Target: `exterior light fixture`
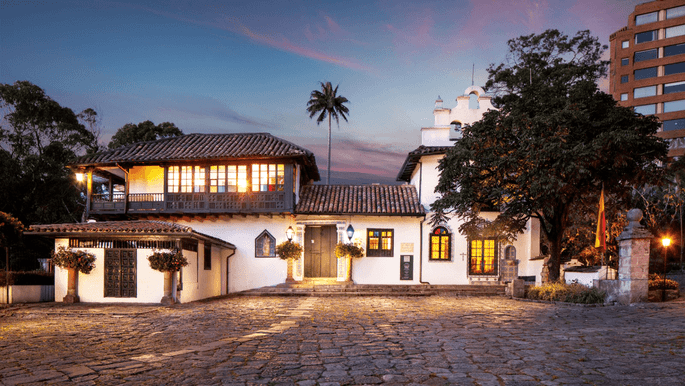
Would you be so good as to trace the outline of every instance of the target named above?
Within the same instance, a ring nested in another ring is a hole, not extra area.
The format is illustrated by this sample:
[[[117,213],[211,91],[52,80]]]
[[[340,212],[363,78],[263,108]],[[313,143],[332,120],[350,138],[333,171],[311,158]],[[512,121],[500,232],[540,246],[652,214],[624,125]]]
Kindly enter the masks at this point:
[[[77,172],[75,175],[77,181],[79,182],[83,182],[84,180],[84,175],[83,173]]]
[[[667,238],[669,237],[665,237],[661,240],[664,248],[664,266],[663,273],[662,294],[662,301],[666,301],[666,281],[667,261],[667,255],[668,247],[671,243],[671,239]]]
[[[292,227],[293,226],[289,226],[287,230],[286,231],[286,236],[288,240],[288,241],[292,241],[293,236],[294,232],[294,231]]]
[[[346,231],[349,241],[351,241],[354,235],[354,229],[352,225],[350,224],[347,229]]]

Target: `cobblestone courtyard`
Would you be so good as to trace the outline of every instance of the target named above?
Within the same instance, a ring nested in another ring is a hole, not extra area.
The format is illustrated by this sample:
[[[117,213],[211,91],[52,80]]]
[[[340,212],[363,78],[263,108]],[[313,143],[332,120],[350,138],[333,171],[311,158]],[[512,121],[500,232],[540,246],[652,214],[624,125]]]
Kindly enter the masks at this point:
[[[630,306],[584,307],[524,302],[500,298],[432,297],[359,297],[337,298],[294,297],[235,297],[174,306],[71,305],[47,304],[0,310],[0,383],[8,385],[31,383],[123,384],[331,384],[442,384],[487,385],[592,384],[632,385],[675,384],[685,383],[685,302]]]

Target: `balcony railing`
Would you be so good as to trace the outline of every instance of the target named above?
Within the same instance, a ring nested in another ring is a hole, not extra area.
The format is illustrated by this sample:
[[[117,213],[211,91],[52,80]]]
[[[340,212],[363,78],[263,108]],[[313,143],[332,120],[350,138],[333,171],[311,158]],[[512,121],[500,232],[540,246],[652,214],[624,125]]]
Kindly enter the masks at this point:
[[[138,213],[149,212],[172,213],[241,213],[264,212],[285,212],[292,211],[292,205],[287,204],[293,200],[288,200],[284,191],[274,192],[222,193],[141,193],[129,194],[127,201],[125,193],[101,194],[91,194],[91,213],[100,214]]]

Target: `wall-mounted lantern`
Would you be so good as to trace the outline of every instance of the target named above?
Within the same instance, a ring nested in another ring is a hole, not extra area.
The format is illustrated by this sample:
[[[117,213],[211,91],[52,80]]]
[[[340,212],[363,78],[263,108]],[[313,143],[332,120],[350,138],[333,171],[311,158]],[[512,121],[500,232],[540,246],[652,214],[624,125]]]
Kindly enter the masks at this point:
[[[352,225],[350,224],[347,229],[346,232],[350,243],[354,235],[354,229]]]
[[[287,230],[286,231],[286,236],[288,240],[288,241],[292,241],[293,236],[294,232],[294,231],[292,227],[293,226],[289,226]]]

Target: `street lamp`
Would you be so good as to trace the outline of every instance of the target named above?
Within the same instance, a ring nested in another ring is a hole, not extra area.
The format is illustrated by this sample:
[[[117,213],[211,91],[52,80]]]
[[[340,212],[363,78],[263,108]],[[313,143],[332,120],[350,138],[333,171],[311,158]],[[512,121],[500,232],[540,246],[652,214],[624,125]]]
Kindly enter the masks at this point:
[[[291,242],[293,237],[294,231],[292,227],[293,226],[289,226],[289,227],[286,231],[287,240]]]
[[[666,301],[666,280],[667,258],[667,249],[671,242],[671,239],[670,239],[666,237],[662,239],[662,244],[664,248],[664,268],[663,273],[662,294],[662,301]]]
[[[83,182],[84,180],[84,174],[79,172],[78,171],[75,175],[77,182]]]

